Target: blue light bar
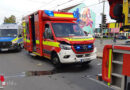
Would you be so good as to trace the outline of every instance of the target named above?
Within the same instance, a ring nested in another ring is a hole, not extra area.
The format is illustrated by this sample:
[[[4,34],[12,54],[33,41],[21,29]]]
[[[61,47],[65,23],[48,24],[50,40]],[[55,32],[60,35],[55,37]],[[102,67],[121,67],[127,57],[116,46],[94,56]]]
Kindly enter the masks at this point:
[[[80,46],[76,46],[76,49],[79,50],[82,48]]]
[[[49,16],[54,16],[54,15],[53,11],[45,10],[43,11]]]
[[[87,49],[92,49],[93,47],[91,44],[87,46],[89,48]]]

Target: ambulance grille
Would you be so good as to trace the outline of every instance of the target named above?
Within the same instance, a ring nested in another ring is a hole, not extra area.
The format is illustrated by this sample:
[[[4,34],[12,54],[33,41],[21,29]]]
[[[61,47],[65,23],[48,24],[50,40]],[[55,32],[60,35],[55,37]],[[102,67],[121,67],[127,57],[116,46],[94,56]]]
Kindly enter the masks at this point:
[[[0,42],[0,48],[10,48],[12,44],[12,42]]]
[[[87,44],[83,45],[75,45],[73,46],[76,52],[88,52],[93,51],[94,47],[93,44]],[[91,45],[91,48],[88,48],[88,45]],[[79,47],[81,48],[76,48]]]

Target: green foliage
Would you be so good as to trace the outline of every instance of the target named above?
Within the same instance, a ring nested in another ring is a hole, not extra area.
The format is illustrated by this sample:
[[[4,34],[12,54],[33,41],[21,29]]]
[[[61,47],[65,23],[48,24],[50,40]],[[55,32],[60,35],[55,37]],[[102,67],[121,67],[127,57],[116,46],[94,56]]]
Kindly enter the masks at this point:
[[[9,18],[5,17],[4,19],[4,23],[16,23],[16,17],[13,15],[12,14]]]

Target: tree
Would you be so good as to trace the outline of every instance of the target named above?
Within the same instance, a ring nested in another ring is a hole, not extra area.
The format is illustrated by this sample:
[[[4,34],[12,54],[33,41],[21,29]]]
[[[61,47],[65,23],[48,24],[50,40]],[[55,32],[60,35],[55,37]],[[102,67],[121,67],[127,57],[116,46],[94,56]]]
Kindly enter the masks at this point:
[[[16,23],[16,17],[13,15],[12,14],[9,18],[5,17],[4,19],[4,23]]]

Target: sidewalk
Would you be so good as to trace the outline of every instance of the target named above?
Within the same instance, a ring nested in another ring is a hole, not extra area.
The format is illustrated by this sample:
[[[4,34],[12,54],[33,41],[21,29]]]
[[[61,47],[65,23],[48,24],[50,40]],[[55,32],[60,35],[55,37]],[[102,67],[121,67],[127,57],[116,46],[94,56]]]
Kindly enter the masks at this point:
[[[97,58],[100,59],[102,59],[103,55],[101,52],[98,52],[97,54]]]
[[[103,55],[103,49],[105,45],[112,44],[113,45],[122,44],[126,43],[124,42],[128,40],[117,40],[115,44],[111,39],[105,40],[103,40],[103,44],[100,44],[100,40],[98,39],[96,39],[95,44],[95,45],[97,48],[97,57],[98,59],[102,59]]]

